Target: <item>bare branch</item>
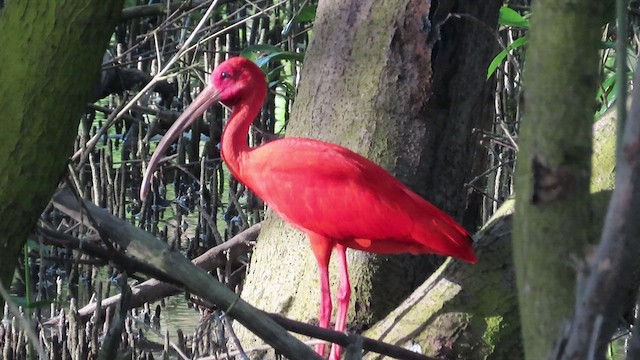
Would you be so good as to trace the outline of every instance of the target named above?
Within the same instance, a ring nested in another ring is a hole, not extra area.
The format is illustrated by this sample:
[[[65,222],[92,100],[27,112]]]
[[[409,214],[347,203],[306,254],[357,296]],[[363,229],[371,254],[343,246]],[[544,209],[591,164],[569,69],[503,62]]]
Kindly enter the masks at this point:
[[[203,254],[192,260],[195,265],[209,271],[223,265],[217,260],[219,254],[224,251],[240,246],[256,239],[261,229],[261,224],[256,224],[235,236],[226,242],[209,250]],[[140,306],[146,302],[152,302],[177,293],[182,290],[174,285],[162,282],[156,279],[150,279],[130,288],[132,292],[131,305],[132,308]],[[91,316],[97,304],[95,303],[89,303],[77,312],[83,317]],[[113,307],[120,299],[121,294],[117,294],[102,301],[102,308]]]
[[[274,321],[246,302],[202,269],[197,267],[193,264],[180,253],[170,250],[166,244],[160,241],[150,234],[132,225],[124,226],[120,220],[102,209],[87,201],[79,202],[71,193],[64,191],[58,191],[53,198],[54,206],[67,214],[74,214],[79,217],[83,211],[87,211],[95,222],[94,226],[99,227],[101,232],[106,234],[124,250],[132,256],[146,259],[149,264],[157,268],[179,283],[183,283],[189,291],[217,305],[229,315],[241,323],[247,328],[289,358],[296,359],[321,359],[318,355],[310,348],[289,334]]]

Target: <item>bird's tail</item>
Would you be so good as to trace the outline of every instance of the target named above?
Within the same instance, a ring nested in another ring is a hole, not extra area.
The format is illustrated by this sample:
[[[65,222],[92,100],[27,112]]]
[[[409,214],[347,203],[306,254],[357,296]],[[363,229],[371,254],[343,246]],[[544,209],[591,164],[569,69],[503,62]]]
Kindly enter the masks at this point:
[[[420,199],[421,211],[416,212],[412,234],[414,238],[428,249],[426,252],[431,252],[442,255],[456,257],[471,263],[478,261],[473,248],[473,239],[464,228],[448,215],[417,195],[413,195]]]
[[[473,239],[462,226],[458,224],[446,214],[441,212],[443,216],[431,219],[431,225],[428,234],[423,234],[423,238],[427,241],[429,247],[433,249],[436,253],[443,255],[456,257],[464,260],[470,263],[476,263],[477,259],[473,247]]]

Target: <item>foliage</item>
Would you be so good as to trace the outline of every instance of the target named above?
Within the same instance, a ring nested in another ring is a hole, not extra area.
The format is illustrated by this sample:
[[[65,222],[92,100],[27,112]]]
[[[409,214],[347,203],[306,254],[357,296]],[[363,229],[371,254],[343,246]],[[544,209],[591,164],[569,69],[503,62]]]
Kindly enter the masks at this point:
[[[506,27],[519,28],[528,30],[530,26],[529,20],[514,10],[505,5],[506,6],[501,7],[499,15],[499,25]],[[528,36],[525,35],[516,39],[504,48],[492,61],[489,65],[487,72],[487,78],[491,77],[497,70],[500,65],[508,56],[511,51],[517,49],[526,45],[528,41]]]
[[[513,51],[525,48],[529,41],[528,31],[530,30],[530,23],[529,18],[532,14],[528,11],[524,11],[524,15],[505,4],[500,10],[499,19],[499,23],[502,31],[508,30],[513,32],[516,36],[507,40],[507,44],[503,45],[503,49],[497,54],[489,65],[487,71],[487,80],[498,71],[505,61],[519,61]],[[597,92],[597,96],[599,107],[594,114],[594,119],[598,119],[602,115],[614,104],[617,97],[617,92],[615,64],[617,54],[615,51],[615,32],[610,31],[610,25],[607,25],[604,30],[601,55],[601,74],[602,80]],[[632,70],[628,73],[627,79],[630,81],[635,73],[635,65],[637,56],[633,49],[638,45],[633,45],[631,50],[624,57],[628,68]]]

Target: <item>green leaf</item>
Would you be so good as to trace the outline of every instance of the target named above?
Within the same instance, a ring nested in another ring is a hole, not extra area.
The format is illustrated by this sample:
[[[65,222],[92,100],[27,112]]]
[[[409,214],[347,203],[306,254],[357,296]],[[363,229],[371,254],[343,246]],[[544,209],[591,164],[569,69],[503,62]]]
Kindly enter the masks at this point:
[[[302,63],[304,59],[304,54],[289,51],[285,51],[275,46],[263,44],[255,45],[245,48],[240,54],[240,56],[246,57],[254,62],[266,73],[269,80],[276,78],[278,73],[283,70],[282,69],[281,65],[275,69],[268,69],[267,66],[270,62],[284,60],[291,61],[295,61]]]
[[[270,83],[271,82],[275,79],[279,79],[280,77],[281,72],[284,71],[284,67],[283,64],[272,69],[269,69],[269,71],[267,74],[267,79]],[[269,84],[268,88],[272,88],[271,84]]]
[[[45,308],[50,306],[50,305],[55,302],[52,300],[44,300],[40,301],[35,301],[28,304],[27,307],[32,309],[37,308]]]
[[[528,41],[528,37],[526,35],[522,37],[515,40],[510,44],[503,50],[495,56],[488,67],[487,74],[487,79],[490,78],[500,65],[506,58],[509,52],[512,50],[525,45]]]
[[[123,7],[124,9],[134,7],[138,5],[137,1],[133,0],[125,0]]]
[[[276,46],[262,44],[260,45],[255,45],[245,48],[240,55],[254,61],[258,66],[262,67],[272,61],[279,60],[285,60],[303,62],[304,58],[304,54],[297,53],[289,51],[284,51]]]
[[[615,49],[616,47],[616,45],[615,41],[603,41],[601,44],[601,49]]]
[[[28,303],[26,297],[23,297],[11,296],[10,299],[11,302],[17,306],[23,307],[27,307]]]
[[[284,92],[284,94],[280,94],[284,97],[288,97],[286,98],[292,99],[295,97],[296,91],[295,87],[292,84],[282,81],[277,84],[278,88],[279,86]]]
[[[498,21],[500,25],[517,27],[529,29],[530,27],[530,23],[528,19],[524,18],[521,14],[505,5],[500,8],[499,13],[499,19]]]
[[[40,243],[37,241],[31,238],[30,238],[26,241],[25,246],[26,246],[28,250],[40,249]]]
[[[611,91],[615,89],[616,77],[615,73],[611,73],[602,83],[597,92],[597,97],[600,98],[605,94],[608,95]]]
[[[273,45],[263,44],[256,44],[258,45],[253,45],[246,48],[240,53],[240,56],[247,58],[255,62],[263,55],[281,51],[283,50]]]
[[[297,15],[293,18],[295,19],[299,22],[303,22],[314,21],[316,17],[316,15],[317,5],[305,5],[305,6],[301,8]]]
[[[26,297],[11,296],[10,298],[11,302],[18,306],[29,309],[40,308],[46,308],[50,306],[51,304],[57,302],[53,300],[31,301],[30,303]]]
[[[302,63],[304,59],[304,55],[298,53],[286,51],[281,51],[281,52],[269,54],[260,58],[255,63],[262,67],[272,61],[280,60],[284,60],[295,61]]]
[[[611,106],[615,101],[617,98],[617,94],[618,88],[619,87],[615,86],[615,81],[614,83],[606,94],[606,104],[607,106]]]
[[[285,25],[282,31],[282,36],[288,36],[294,26],[299,23],[304,22],[314,21],[316,16],[317,5],[306,5],[301,8]]]

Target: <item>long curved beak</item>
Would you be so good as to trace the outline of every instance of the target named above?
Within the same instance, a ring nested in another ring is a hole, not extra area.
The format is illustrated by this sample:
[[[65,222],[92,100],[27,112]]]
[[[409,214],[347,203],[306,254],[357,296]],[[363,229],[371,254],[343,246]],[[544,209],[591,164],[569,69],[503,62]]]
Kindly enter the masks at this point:
[[[143,178],[140,190],[140,199],[144,200],[150,188],[151,178],[155,170],[159,163],[162,156],[166,151],[170,144],[192,124],[195,119],[202,115],[205,111],[219,100],[219,93],[210,83],[204,89],[190,105],[183,112],[167,132],[159,143],[150,160]]]

